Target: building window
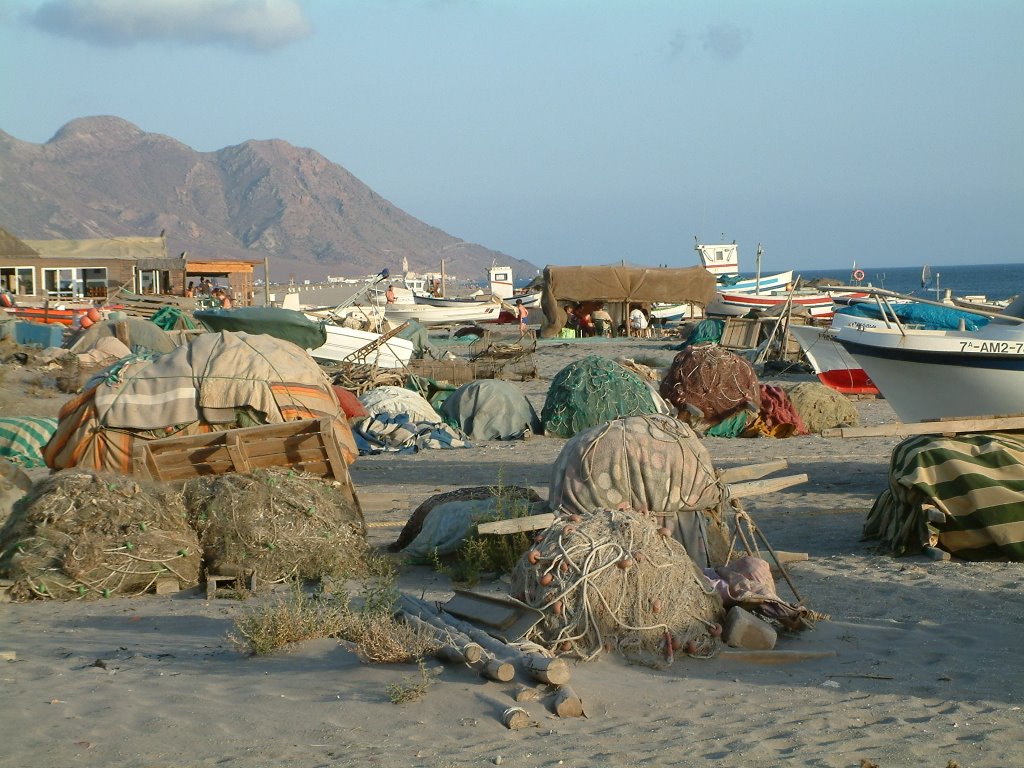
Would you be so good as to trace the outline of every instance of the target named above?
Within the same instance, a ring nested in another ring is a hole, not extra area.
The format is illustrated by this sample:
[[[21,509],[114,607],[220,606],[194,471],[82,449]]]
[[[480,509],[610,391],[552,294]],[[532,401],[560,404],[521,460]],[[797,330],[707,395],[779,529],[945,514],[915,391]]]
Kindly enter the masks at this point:
[[[17,296],[34,296],[36,291],[35,271],[33,267],[2,267],[0,271],[0,288]]]
[[[62,300],[77,299],[88,297],[106,297],[107,281],[107,268],[99,268],[75,269],[70,268],[43,268],[43,287],[47,298]]]

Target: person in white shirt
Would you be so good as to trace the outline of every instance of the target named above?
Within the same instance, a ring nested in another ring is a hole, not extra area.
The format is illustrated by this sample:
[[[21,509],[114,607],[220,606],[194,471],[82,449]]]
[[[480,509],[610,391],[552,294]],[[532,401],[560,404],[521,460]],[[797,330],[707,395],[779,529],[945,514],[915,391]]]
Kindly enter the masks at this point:
[[[642,335],[648,329],[648,321],[647,317],[641,308],[637,305],[633,305],[629,315],[629,321],[631,332],[637,336]]]

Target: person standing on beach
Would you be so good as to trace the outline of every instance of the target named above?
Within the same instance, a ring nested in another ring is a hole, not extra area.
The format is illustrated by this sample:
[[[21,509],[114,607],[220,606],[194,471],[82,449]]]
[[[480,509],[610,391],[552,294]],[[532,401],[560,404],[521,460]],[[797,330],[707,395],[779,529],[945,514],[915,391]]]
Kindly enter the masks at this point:
[[[396,296],[393,287],[393,285],[389,285],[385,293],[386,303],[389,304],[394,304],[396,301]]]
[[[516,310],[519,323],[519,328],[521,333],[525,333],[527,330],[527,322],[529,314],[529,310],[523,303],[522,299],[516,299]]]

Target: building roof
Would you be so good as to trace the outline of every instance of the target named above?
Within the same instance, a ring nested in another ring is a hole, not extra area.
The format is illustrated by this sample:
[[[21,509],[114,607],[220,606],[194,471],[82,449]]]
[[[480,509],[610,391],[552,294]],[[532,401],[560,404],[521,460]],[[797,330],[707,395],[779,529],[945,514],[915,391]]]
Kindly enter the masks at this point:
[[[116,237],[79,240],[26,240],[25,243],[36,251],[39,257],[46,259],[68,259],[115,260],[138,261],[142,259],[165,259],[167,255],[165,239],[160,237]]]
[[[4,229],[0,227],[0,257],[38,256],[38,252],[23,241]]]

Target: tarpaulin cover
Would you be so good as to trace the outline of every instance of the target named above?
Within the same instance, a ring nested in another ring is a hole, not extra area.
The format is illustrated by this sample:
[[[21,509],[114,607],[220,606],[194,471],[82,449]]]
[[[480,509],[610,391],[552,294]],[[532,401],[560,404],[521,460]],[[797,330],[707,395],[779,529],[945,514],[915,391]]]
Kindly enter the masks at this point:
[[[143,318],[126,317],[120,320],[107,319],[96,323],[83,332],[69,349],[72,353],[81,354],[96,348],[102,338],[116,338],[122,341],[133,353],[146,352],[153,354],[163,354],[178,348],[166,330]]]
[[[495,379],[473,381],[461,386],[446,399],[439,412],[448,423],[458,427],[473,440],[504,440],[522,437],[525,432],[541,432],[540,421],[532,405],[517,387],[505,381]]]
[[[966,560],[1008,559],[1024,561],[1024,435],[995,433],[963,435],[952,438],[924,435],[911,437],[901,442],[892,452],[887,489],[878,496],[867,517],[863,531],[865,538],[877,539],[895,554],[917,553],[924,546],[936,546]],[[930,522],[922,505],[932,505],[945,514],[945,523]]]
[[[324,372],[303,349],[265,335],[225,332],[204,334],[152,361],[129,357],[93,377],[82,392],[62,407],[57,430],[43,452],[48,467],[62,469],[77,466],[129,473],[134,440],[197,434],[259,424],[332,417],[346,460],[353,461],[358,452],[350,429]]]
[[[312,321],[301,312],[277,307],[241,307],[243,308],[195,310],[194,317],[210,330],[215,332],[224,330],[254,334],[264,334],[293,343],[304,349],[317,349],[327,342],[327,334],[322,324]]]
[[[653,302],[674,303],[690,302],[701,307],[706,306],[714,297],[715,277],[702,267],[662,269],[621,266],[587,266],[561,267],[547,266],[544,271],[544,289],[541,300],[544,316],[540,335],[545,338],[556,338],[565,323],[565,313],[560,303],[568,301],[633,302],[648,304]]]
[[[37,468],[46,466],[43,457],[43,449],[57,429],[57,419],[52,417],[0,417],[0,456],[26,468]]]
[[[709,552],[709,526],[718,526],[714,513],[703,514],[703,510],[712,510],[722,501],[722,491],[710,456],[701,441],[688,425],[668,416],[648,415],[623,418],[582,431],[566,443],[555,463],[549,487],[550,510],[584,515],[597,508],[617,509],[624,504],[632,508],[666,516],[666,525],[701,567],[717,561],[724,563],[724,552]]]

